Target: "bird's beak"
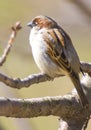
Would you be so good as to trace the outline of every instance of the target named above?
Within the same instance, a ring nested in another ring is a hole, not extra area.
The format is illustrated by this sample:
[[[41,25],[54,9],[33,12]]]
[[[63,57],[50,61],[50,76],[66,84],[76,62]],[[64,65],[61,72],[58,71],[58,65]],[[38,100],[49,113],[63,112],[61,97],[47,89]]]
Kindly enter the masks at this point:
[[[32,22],[29,22],[27,25],[27,26],[32,27],[33,26]]]

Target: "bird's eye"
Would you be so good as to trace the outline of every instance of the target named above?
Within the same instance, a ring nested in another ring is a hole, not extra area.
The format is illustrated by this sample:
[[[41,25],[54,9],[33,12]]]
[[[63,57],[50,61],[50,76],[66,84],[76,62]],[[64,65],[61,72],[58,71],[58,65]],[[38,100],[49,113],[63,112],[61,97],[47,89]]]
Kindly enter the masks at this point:
[[[35,26],[39,23],[35,22],[34,22]]]

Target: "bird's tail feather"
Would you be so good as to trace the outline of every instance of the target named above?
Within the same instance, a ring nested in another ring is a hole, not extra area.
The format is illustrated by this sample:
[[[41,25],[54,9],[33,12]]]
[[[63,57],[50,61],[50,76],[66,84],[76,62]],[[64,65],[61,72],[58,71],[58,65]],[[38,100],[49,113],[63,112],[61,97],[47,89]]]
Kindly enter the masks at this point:
[[[84,93],[82,87],[82,83],[81,85],[79,75],[74,72],[73,71],[70,75],[70,77],[76,89],[80,99],[82,107],[84,107],[88,106],[88,101],[85,94]]]

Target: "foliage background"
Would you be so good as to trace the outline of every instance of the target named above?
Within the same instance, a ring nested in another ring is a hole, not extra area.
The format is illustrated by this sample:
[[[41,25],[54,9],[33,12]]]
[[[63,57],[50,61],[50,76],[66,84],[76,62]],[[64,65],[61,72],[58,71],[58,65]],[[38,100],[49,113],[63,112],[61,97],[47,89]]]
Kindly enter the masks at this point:
[[[38,73],[39,71],[33,60],[31,52],[31,47],[30,49],[28,38],[30,29],[26,26],[29,21],[34,17],[41,14],[46,15],[47,15],[54,18],[68,33],[70,35],[74,45],[78,53],[81,60],[90,62],[91,60],[91,6],[91,1],[89,0],[45,0],[47,1],[41,0],[9,0],[0,0],[0,55],[2,54],[5,47],[9,38],[11,32],[10,27],[17,21],[21,21],[23,28],[19,33],[17,37],[11,52],[6,62],[0,70],[1,72],[6,74],[12,77],[18,77],[23,78],[33,73]],[[35,85],[33,85],[29,88],[24,88],[20,90],[13,89],[8,87],[1,83],[0,84],[0,96],[15,98],[35,98],[39,97],[48,96],[63,95],[69,92],[73,89],[73,85],[70,81],[68,77],[63,77],[65,78],[56,79],[52,82],[48,82]],[[12,130],[31,130],[43,130],[41,129],[48,130],[53,129],[57,130],[59,126],[59,124],[58,117],[49,116],[51,117],[42,117],[30,119],[18,119],[12,118],[0,117],[0,130]],[[91,130],[91,123],[89,123],[89,126],[87,130]]]

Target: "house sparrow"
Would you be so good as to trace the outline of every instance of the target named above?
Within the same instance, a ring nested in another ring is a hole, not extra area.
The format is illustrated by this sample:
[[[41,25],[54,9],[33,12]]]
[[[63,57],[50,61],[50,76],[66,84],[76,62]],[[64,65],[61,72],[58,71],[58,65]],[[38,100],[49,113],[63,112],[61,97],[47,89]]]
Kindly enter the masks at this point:
[[[76,51],[73,46],[70,38],[66,32],[51,18],[46,16],[41,16],[43,15],[35,17],[35,18],[27,25],[31,27],[30,38],[29,36],[30,44],[32,49],[32,53],[35,61],[41,72],[42,72],[53,78],[59,76],[64,75],[68,75],[72,81],[77,91],[81,101],[82,106],[84,107],[88,106],[88,102],[86,97],[83,91],[82,86],[80,82],[79,75],[79,73],[81,70],[79,58]]]

